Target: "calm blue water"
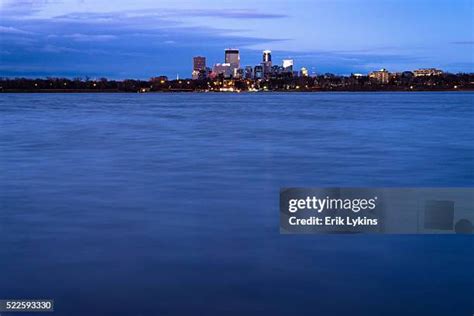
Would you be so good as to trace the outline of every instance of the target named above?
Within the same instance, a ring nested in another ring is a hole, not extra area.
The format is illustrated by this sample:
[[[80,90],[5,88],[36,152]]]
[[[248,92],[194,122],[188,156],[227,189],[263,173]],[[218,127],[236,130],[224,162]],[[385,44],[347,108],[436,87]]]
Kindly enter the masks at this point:
[[[474,238],[470,236],[359,236],[279,235],[278,193],[281,186],[474,186],[474,93],[349,93],[273,94],[0,94],[0,298],[55,298],[57,315],[470,315],[474,313]]]

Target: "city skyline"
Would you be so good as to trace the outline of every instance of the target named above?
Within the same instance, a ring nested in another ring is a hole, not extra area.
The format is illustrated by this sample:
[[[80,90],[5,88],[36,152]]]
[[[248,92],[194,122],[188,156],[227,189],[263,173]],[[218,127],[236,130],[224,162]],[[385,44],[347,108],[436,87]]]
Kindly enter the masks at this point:
[[[376,69],[385,68],[395,71],[434,67],[450,72],[474,72],[473,47],[473,9],[471,1],[385,1],[359,0],[355,11],[354,1],[347,0],[331,1],[298,1],[290,2],[262,0],[257,3],[245,0],[237,2],[208,0],[199,2],[187,1],[181,2],[140,0],[132,4],[125,1],[116,1],[112,10],[106,1],[83,0],[59,1],[3,0],[0,4],[2,19],[0,26],[0,75],[9,77],[83,76],[117,78],[147,78],[158,75],[190,77],[193,56],[205,56],[208,64],[223,63],[222,52],[225,48],[239,47],[240,53],[240,66],[260,64],[262,49],[272,49],[273,60],[294,60],[295,70],[305,66],[310,74],[330,72],[337,74],[366,73]]]
[[[268,49],[262,50],[262,59],[257,65],[240,65],[240,50],[237,48],[226,48],[224,51],[224,63],[215,63],[212,67],[206,63],[207,58],[204,56],[194,56],[192,70],[190,79],[197,80],[217,79],[220,75],[222,79],[234,79],[238,80],[243,79],[259,80],[278,79],[287,79],[295,77],[308,77],[322,75],[335,75],[329,72],[324,74],[320,73],[310,73],[306,67],[301,67],[299,70],[294,68],[294,59],[283,59],[279,62],[272,59],[272,51]],[[381,84],[389,84],[390,78],[403,77],[434,77],[441,76],[446,73],[442,70],[432,67],[428,68],[406,69],[402,71],[391,72],[385,68],[381,68],[377,70],[373,70],[366,74],[360,73],[351,73],[349,77],[361,78],[365,76],[370,78]],[[180,79],[178,75],[176,80]]]

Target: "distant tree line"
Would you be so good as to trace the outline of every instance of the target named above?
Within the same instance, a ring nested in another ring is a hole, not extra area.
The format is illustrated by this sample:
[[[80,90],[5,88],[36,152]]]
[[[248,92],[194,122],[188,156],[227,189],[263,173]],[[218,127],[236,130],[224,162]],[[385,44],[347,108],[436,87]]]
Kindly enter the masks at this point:
[[[40,79],[18,78],[0,78],[0,92],[174,92],[197,91],[319,91],[432,91],[455,90],[474,90],[474,73],[466,73],[453,74],[447,73],[437,76],[414,76],[410,71],[391,75],[389,81],[382,83],[367,76],[356,75],[346,76],[340,76],[332,74],[328,74],[313,76],[284,76],[258,80],[248,79],[231,79],[221,76],[197,80],[186,79],[176,80],[169,80],[164,76],[151,78],[150,80],[136,80],[132,79],[118,80],[79,78],[70,79],[64,78],[46,78]]]

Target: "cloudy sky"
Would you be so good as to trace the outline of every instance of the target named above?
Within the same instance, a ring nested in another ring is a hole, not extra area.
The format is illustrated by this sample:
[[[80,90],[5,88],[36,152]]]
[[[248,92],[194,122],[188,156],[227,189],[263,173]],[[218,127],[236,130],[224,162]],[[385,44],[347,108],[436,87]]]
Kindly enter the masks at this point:
[[[280,63],[282,58],[293,58],[297,67],[306,66],[310,72],[348,74],[352,72],[364,73],[383,67],[393,71],[407,70],[422,67],[435,67],[454,72],[474,72],[474,0],[224,0],[193,1],[189,0],[114,0],[0,0],[0,76],[15,77],[19,76],[34,77],[59,76],[72,77],[147,78],[162,74],[174,77],[179,73],[180,77],[190,76],[193,55],[205,55],[209,64],[223,62],[223,50],[227,47],[240,48],[242,65],[252,65],[260,63],[262,49],[272,49],[274,63]]]

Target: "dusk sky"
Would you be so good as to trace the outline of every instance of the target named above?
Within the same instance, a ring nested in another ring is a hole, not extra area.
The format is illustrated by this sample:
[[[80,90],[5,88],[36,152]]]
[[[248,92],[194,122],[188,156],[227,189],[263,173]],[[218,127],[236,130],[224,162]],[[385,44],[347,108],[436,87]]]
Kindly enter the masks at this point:
[[[312,73],[330,72],[339,74],[364,73],[384,67],[391,71],[411,70],[422,67],[434,67],[453,72],[474,72],[474,0],[303,0],[299,1],[241,0],[169,1],[144,0],[126,1],[78,0],[63,1],[59,0],[0,0],[0,77],[36,77],[57,76],[72,77],[147,78],[160,75],[191,77],[192,56],[202,55],[207,57],[208,66],[224,60],[224,48],[231,47],[240,48],[242,66],[259,64],[263,48],[272,50],[274,63],[280,64],[282,58],[293,58],[298,69],[304,65]]]

